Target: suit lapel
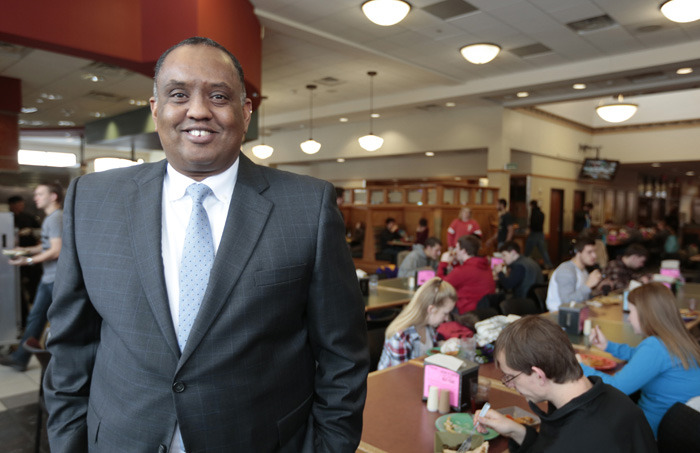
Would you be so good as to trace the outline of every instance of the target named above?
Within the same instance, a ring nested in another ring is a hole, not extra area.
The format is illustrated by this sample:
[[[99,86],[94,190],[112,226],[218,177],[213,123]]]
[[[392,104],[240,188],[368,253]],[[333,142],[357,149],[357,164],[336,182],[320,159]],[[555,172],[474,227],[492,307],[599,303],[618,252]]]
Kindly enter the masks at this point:
[[[137,271],[145,294],[153,312],[159,328],[168,345],[176,356],[180,354],[169,305],[164,275],[161,246],[162,202],[162,194],[163,180],[167,163],[165,160],[160,163],[143,167],[144,171],[137,174],[134,178],[135,184],[126,201],[128,207],[127,212],[129,216],[130,234],[132,241]]]
[[[200,342],[226,303],[236,303],[230,298],[233,290],[256,246],[272,209],[273,203],[260,194],[269,186],[259,167],[241,153],[239,157],[239,166],[237,180],[222,237],[211,272],[208,286],[198,314],[189,336],[179,366],[189,357]]]

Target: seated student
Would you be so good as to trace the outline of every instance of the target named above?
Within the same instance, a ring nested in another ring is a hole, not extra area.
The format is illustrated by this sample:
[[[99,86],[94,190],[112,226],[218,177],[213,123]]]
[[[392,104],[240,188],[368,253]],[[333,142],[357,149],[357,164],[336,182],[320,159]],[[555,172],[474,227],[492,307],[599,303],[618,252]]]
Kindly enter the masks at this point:
[[[576,360],[573,348],[567,336],[557,324],[541,316],[527,316],[505,327],[496,340],[494,355],[497,366],[504,374],[501,380],[503,384],[516,390],[528,400],[531,409],[541,420],[539,432],[533,428],[522,425],[493,410],[488,411],[484,417],[474,416],[474,423],[479,422],[478,432],[485,433],[488,427],[510,439],[509,452],[564,452],[568,453],[611,452],[647,453],[657,451],[655,439],[642,411],[623,393],[602,381],[599,377],[586,378]],[[536,404],[545,401],[549,403],[546,411],[539,408]]]
[[[643,268],[649,256],[649,252],[644,246],[635,243],[628,246],[625,250],[622,255],[613,260],[609,261],[603,273],[605,276],[592,292],[592,295],[596,295],[622,289],[627,288],[631,280],[637,280],[645,283],[649,281],[648,276],[638,271]]]
[[[392,241],[402,240],[403,236],[399,230],[399,227],[394,218],[388,217],[385,221],[385,227],[381,232],[379,236],[379,241],[380,259],[388,259],[392,264],[396,264],[396,259],[399,251],[404,249],[388,244]]]
[[[416,231],[414,243],[424,245],[429,236],[429,228],[427,219],[423,218],[419,218],[419,223],[416,229]]]
[[[440,240],[432,236],[425,241],[425,246],[418,244],[414,244],[412,251],[406,256],[399,267],[398,273],[398,277],[404,277],[415,276],[416,271],[420,268],[431,266],[433,262],[437,262],[440,257],[442,244]]]
[[[420,287],[409,303],[389,325],[386,330],[384,347],[378,365],[378,370],[397,365],[411,359],[425,355],[429,349],[436,345],[437,327],[444,322],[449,321],[449,314],[453,309],[457,298],[455,290],[450,284],[439,278],[433,278]]]
[[[574,257],[558,266],[551,276],[547,294],[546,304],[549,311],[557,311],[562,303],[577,302],[583,302],[590,297],[592,289],[596,287],[602,278],[600,270],[596,269],[589,273],[586,268],[592,266],[596,263],[595,241],[590,238],[584,237],[578,239],[574,245]]]
[[[520,254],[520,247],[515,241],[507,241],[501,247],[499,251],[501,252],[505,263],[508,267],[508,276],[504,272],[504,267],[501,263],[494,266],[494,271],[496,272],[499,286],[507,290],[513,290],[513,296],[517,298],[526,298],[531,287],[535,284],[544,284],[541,267],[532,259],[526,256]]]
[[[607,375],[582,364],[584,374],[588,376],[600,376],[602,380],[628,394],[641,390],[641,396],[638,402],[656,436],[660,421],[666,412],[674,403],[679,401],[684,403],[694,396],[700,395],[700,346],[685,327],[675,302],[675,298],[671,291],[661,283],[653,282],[632,290],[628,296],[630,312],[629,320],[635,332],[646,337],[636,348],[608,341],[598,326],[592,329],[590,336],[591,344],[610,353],[618,358],[629,362],[615,375]]]
[[[478,303],[484,296],[495,292],[495,285],[489,261],[485,257],[477,256],[482,243],[478,237],[470,235],[460,237],[457,241],[455,249],[444,253],[438,266],[437,275],[443,278],[455,288],[458,294],[457,307],[459,314],[463,314],[476,308]],[[448,266],[456,259],[459,264],[453,267],[451,271],[447,274]]]

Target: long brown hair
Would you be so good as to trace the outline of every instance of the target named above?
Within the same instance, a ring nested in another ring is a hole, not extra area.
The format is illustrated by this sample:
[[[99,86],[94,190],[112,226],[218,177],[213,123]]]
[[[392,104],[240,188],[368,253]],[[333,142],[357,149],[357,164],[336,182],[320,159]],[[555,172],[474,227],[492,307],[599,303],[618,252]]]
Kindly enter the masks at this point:
[[[690,333],[685,326],[675,302],[675,296],[666,286],[659,282],[653,282],[637,288],[630,292],[628,298],[629,302],[637,308],[640,328],[644,336],[655,336],[664,344],[671,354],[680,360],[684,369],[700,366],[700,346]]]
[[[430,305],[440,308],[449,302],[454,303],[457,299],[456,291],[452,285],[438,277],[429,280],[420,287],[406,307],[405,306],[401,312],[389,325],[386,330],[385,337],[390,338],[396,333],[404,330],[411,326],[424,323],[428,316],[427,310]]]

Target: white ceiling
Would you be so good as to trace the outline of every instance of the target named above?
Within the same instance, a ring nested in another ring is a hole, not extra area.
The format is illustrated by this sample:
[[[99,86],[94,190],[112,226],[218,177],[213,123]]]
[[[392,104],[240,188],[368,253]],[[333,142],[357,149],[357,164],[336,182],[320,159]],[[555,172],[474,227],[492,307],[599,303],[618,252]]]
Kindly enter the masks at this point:
[[[353,121],[366,121],[369,107],[369,70],[379,72],[374,80],[375,108],[382,116],[405,115],[409,110],[444,108],[445,102],[477,104],[495,102],[509,107],[536,106],[590,127],[604,126],[593,113],[594,106],[603,98],[621,93],[640,105],[640,112],[628,124],[700,118],[700,21],[680,25],[666,20],[659,11],[659,0],[409,0],[413,7],[406,20],[392,27],[380,27],[368,21],[360,10],[361,0],[250,0],[264,28],[263,51],[262,94],[269,98],[265,101],[266,133],[308,125],[309,83],[320,86],[314,93],[314,125],[338,121],[341,116]],[[37,107],[39,112],[20,115],[25,127],[31,127],[31,121],[43,121],[34,127],[57,127],[59,121],[72,121],[79,127],[99,113],[110,116],[137,108],[128,101],[148,99],[152,84],[148,77],[83,59],[9,45],[0,45],[0,75],[22,79],[24,107]],[[476,42],[494,42],[504,49],[494,61],[485,65],[471,65],[460,56],[459,47]],[[575,33],[566,24],[607,14],[615,23],[598,31]],[[520,49],[538,45],[552,50],[534,55],[520,56]],[[466,10],[475,10],[443,19],[432,12]],[[87,72],[104,76],[104,81],[94,83],[81,78]],[[696,72],[683,76],[676,75],[676,68],[690,65]],[[42,93],[60,94],[64,99],[51,101],[41,98]],[[573,82],[586,82],[589,88],[580,91],[570,88]],[[530,91],[528,99],[514,97],[517,91]]]

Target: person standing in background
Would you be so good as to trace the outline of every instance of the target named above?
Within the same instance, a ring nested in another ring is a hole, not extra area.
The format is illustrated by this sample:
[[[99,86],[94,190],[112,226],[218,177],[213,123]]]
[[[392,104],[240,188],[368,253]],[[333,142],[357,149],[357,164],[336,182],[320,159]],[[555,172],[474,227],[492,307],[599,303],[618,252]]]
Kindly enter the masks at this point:
[[[255,164],[240,151],[251,118],[253,101],[246,96],[243,69],[234,55],[211,39],[193,36],[163,52],[156,65],[152,117],[167,160],[81,176],[72,181],[66,197],[64,247],[59,265],[54,303],[49,313],[51,332],[47,345],[52,357],[44,378],[44,394],[48,413],[47,430],[52,453],[99,452],[265,452],[292,453],[331,452],[354,453],[360,441],[369,362],[364,305],[331,183]]]
[[[17,240],[14,247],[32,247],[37,245],[38,241],[34,231],[42,226],[37,218],[25,212],[25,202],[22,196],[16,195],[8,198],[8,203],[9,209],[14,215],[14,226],[17,232]],[[21,266],[20,271],[21,311],[21,326],[23,330],[26,326],[26,321],[30,307],[36,295],[36,291],[41,279],[42,271],[41,266]]]
[[[9,366],[19,371],[24,371],[32,355],[23,348],[23,342],[32,337],[39,339],[44,330],[47,320],[47,313],[52,302],[52,294],[56,274],[57,262],[62,246],[62,235],[63,213],[61,206],[63,198],[63,189],[56,183],[42,183],[35,188],[34,195],[34,201],[38,209],[42,209],[46,215],[41,227],[41,244],[28,247],[19,247],[14,250],[27,252],[30,256],[22,256],[9,261],[11,265],[24,266],[42,264],[43,268],[43,274],[35,295],[33,306],[27,318],[26,328],[18,347],[11,355],[0,357],[0,365]]]
[[[452,250],[456,247],[457,239],[463,236],[473,234],[481,238],[482,234],[482,231],[478,222],[472,218],[471,208],[467,207],[464,207],[460,210],[458,218],[454,219],[448,228],[447,233],[448,249]]]
[[[583,205],[583,209],[579,211],[574,214],[574,220],[573,229],[578,235],[588,232],[592,225],[591,212],[593,208],[593,204],[589,202]]]
[[[547,249],[543,230],[543,226],[545,217],[536,200],[531,200],[530,204],[531,210],[529,229],[529,234],[526,240],[524,256],[530,257],[534,248],[537,248],[544,261],[544,268],[549,269],[553,268]]]
[[[499,249],[504,243],[513,239],[515,228],[515,220],[511,213],[507,210],[507,201],[504,199],[498,199],[498,226],[496,234],[487,241],[491,245],[494,241],[498,242],[496,248]]]

